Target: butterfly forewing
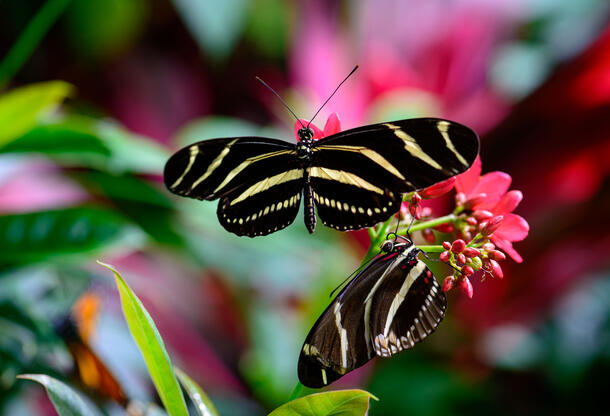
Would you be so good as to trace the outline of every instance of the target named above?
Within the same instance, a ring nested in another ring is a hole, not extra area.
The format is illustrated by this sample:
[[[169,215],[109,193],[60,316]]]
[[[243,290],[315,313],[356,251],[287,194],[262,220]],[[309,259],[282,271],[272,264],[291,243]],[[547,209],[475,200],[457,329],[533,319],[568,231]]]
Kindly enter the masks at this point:
[[[446,305],[446,299],[434,277],[425,264],[416,258],[418,251],[410,242],[407,247],[377,257],[346,286],[319,318],[307,337],[300,356],[298,368],[299,378],[304,385],[318,388],[330,384],[350,371],[363,365],[376,355],[389,356],[409,348],[432,333],[444,316]]]

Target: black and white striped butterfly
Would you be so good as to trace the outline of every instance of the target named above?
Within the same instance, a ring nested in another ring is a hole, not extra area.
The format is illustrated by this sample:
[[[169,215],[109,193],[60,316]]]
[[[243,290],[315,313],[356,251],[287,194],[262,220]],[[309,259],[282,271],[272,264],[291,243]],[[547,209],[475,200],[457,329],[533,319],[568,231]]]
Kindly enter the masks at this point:
[[[382,253],[375,258],[344,287],[315,323],[305,340],[298,362],[298,376],[303,385],[314,388],[319,388],[330,384],[349,372],[363,365],[375,356],[389,357],[413,346],[424,339],[434,331],[444,316],[446,308],[446,298],[430,269],[416,257],[420,251],[408,238],[398,236],[396,241],[388,240],[382,244]]]
[[[299,140],[296,144],[270,138],[258,137],[225,138],[202,141],[179,150],[167,162],[164,172],[164,181],[169,190],[178,195],[204,200],[220,199],[216,215],[225,229],[238,235],[255,236],[265,235],[284,228],[294,221],[302,198],[304,202],[305,223],[309,232],[313,232],[316,224],[316,211],[324,225],[343,231],[365,228],[386,220],[399,210],[403,193],[421,189],[442,181],[467,170],[476,158],[479,148],[478,136],[471,129],[455,122],[433,118],[418,118],[370,125],[348,130],[314,141],[313,132],[308,124],[298,131]]]

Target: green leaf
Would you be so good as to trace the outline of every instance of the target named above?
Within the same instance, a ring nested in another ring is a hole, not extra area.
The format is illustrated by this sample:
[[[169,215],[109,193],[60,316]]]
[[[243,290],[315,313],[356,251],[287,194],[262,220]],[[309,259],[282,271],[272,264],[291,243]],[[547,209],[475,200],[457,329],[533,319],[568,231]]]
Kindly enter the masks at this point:
[[[84,206],[55,210],[0,216],[0,264],[13,265],[17,263],[47,260],[59,256],[92,252],[118,242],[140,243],[142,234],[140,230],[131,226],[121,217],[114,212],[98,208]]]
[[[218,413],[215,407],[211,401],[200,386],[183,371],[176,367],[175,370],[179,379],[195,406],[197,411],[200,416],[218,416]]]
[[[166,350],[162,339],[151,317],[138,298],[132,291],[118,272],[111,266],[98,261],[99,264],[109,269],[114,273],[120,295],[123,311],[131,333],[143,356],[156,389],[167,412],[172,416],[188,416],[186,404],[176,377],[168,354]]]
[[[93,416],[101,414],[98,410],[92,410],[78,394],[70,387],[64,383],[47,375],[39,374],[24,374],[17,377],[21,379],[27,379],[38,382],[44,386],[47,392],[49,398],[52,402],[56,410],[60,416]]]
[[[19,88],[13,90],[0,96],[0,128],[0,146],[22,135],[33,128],[43,114],[53,109],[65,98],[72,92],[73,88],[70,84],[62,81],[51,81],[47,82],[34,84]]]
[[[378,399],[370,393],[363,390],[345,390],[331,391],[313,394],[291,401],[275,409],[269,416],[290,416],[294,415],[307,416],[354,415],[365,415],[369,408],[369,398]]]

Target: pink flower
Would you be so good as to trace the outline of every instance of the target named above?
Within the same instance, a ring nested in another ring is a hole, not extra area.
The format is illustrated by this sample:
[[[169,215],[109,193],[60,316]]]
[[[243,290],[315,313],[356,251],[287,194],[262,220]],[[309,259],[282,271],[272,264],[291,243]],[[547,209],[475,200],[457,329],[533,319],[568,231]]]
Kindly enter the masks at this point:
[[[324,127],[324,130],[320,130],[315,124],[311,123],[307,120],[301,119],[295,122],[294,131],[295,137],[299,140],[298,134],[298,130],[308,126],[315,132],[313,137],[314,141],[340,132],[341,130],[340,120],[337,113],[332,113],[328,118]]]
[[[513,242],[522,240],[528,235],[529,225],[525,219],[511,212],[518,206],[523,197],[522,193],[517,190],[508,191],[512,178],[504,172],[491,172],[481,176],[481,162],[478,156],[472,167],[464,173],[457,176],[455,186],[457,192],[462,195],[458,199],[463,201],[464,206],[476,211],[486,211],[496,216],[502,216],[503,220],[490,237],[493,243],[508,254],[515,262],[522,263],[522,258],[512,246]]]

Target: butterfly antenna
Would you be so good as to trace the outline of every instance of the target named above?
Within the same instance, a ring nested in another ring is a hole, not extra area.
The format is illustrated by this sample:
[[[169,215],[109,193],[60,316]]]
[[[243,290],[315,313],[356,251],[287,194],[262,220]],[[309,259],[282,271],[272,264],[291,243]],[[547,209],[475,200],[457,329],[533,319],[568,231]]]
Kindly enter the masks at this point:
[[[285,107],[294,117],[301,125],[303,129],[307,129],[306,128],[301,121],[296,115],[293,111],[277,92],[258,76],[254,77],[272,92],[279,100]]]
[[[367,259],[364,263],[353,272],[343,281],[330,293],[329,297],[332,297],[334,293],[336,293],[339,289],[343,287],[345,283],[351,279],[354,275],[358,273],[363,269],[368,266],[371,261],[378,255],[374,254],[371,258]]]
[[[415,218],[416,217],[412,216],[408,227],[406,231],[406,234],[410,241],[411,240],[412,242],[412,239],[410,235],[409,231],[414,222]]]
[[[340,83],[329,97],[322,105],[314,115],[307,125],[307,129],[315,118],[322,109],[330,100],[338,90],[341,86],[342,84],[346,82],[349,77],[358,69],[358,65],[356,65],[343,81]]]

